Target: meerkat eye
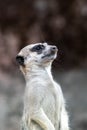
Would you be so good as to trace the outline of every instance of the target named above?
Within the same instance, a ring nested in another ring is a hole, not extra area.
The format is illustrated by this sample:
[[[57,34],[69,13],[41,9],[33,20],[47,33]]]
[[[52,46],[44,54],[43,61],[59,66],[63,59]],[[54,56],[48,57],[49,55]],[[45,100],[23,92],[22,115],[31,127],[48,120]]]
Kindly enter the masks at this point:
[[[36,50],[43,50],[44,49],[44,45],[38,45],[37,47],[36,45]]]
[[[43,50],[44,48],[45,50],[45,46],[43,45],[37,45],[35,46],[30,50],[34,52],[34,51],[38,52]]]

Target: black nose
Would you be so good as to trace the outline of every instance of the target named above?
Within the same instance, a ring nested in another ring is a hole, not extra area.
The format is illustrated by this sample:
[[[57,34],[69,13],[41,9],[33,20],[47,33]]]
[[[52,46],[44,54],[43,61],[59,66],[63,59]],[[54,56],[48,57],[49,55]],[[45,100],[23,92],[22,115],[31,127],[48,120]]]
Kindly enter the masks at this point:
[[[58,51],[57,47],[55,46],[54,45],[51,49],[53,52]]]
[[[24,65],[24,57],[22,56],[17,55],[16,58],[17,62],[21,65]]]

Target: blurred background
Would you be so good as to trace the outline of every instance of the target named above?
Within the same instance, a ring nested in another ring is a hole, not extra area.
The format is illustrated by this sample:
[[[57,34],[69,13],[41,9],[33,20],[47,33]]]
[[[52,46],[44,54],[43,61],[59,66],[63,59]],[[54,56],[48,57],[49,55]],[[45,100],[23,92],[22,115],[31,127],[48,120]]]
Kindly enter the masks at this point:
[[[87,0],[30,0],[0,0],[0,130],[20,130],[20,120],[22,115],[23,107],[23,97],[25,86],[25,81],[23,77],[15,60],[15,58],[20,49],[29,44],[40,42],[44,41],[57,46],[59,50],[57,58],[53,64],[53,69],[52,69],[55,80],[61,85],[64,95],[66,99],[66,104],[70,119],[70,124],[71,130],[87,130]]]

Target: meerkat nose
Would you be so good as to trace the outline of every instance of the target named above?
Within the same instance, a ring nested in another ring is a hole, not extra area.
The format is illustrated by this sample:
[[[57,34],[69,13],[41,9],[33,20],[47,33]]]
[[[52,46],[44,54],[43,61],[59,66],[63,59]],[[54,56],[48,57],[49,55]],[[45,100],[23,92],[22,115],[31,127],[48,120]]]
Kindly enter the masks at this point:
[[[24,57],[19,55],[18,56],[17,54],[16,59],[19,64],[20,65],[24,65]]]
[[[55,52],[55,51],[59,51],[58,50],[56,46],[53,46],[52,45],[51,50]]]

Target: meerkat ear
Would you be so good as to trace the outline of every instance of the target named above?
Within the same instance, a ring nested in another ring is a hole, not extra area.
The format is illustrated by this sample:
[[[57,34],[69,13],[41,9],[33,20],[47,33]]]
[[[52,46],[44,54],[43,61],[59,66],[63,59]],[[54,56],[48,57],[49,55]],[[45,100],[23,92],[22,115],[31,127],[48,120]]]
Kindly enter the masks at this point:
[[[19,55],[17,55],[16,57],[16,61],[20,64],[18,65],[24,65],[24,57]]]

